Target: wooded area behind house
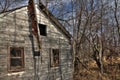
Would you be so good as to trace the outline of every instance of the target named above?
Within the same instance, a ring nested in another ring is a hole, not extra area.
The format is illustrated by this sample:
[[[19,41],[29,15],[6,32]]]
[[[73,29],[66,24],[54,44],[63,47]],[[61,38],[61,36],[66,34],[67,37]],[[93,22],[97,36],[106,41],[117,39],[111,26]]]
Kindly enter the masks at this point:
[[[73,36],[72,39],[73,52],[74,74],[73,73],[74,80],[116,80],[120,80],[120,35],[120,10],[120,0],[74,0],[66,1],[66,5],[62,2],[54,0],[56,2],[52,9],[50,10],[54,13],[56,12],[55,8],[58,9],[59,9],[57,13],[55,15]],[[69,7],[65,6],[69,4],[70,4]]]
[[[71,68],[68,71],[72,72],[73,80],[120,80],[120,0],[39,0],[36,3],[42,2],[50,11],[59,21],[71,35],[70,43],[72,47],[71,52],[72,50],[72,58],[71,56],[67,56],[68,62],[67,65],[70,65]],[[11,8],[12,4],[17,4],[21,2],[23,3],[28,1],[24,0],[19,2],[18,1],[14,2],[14,0],[13,1],[5,0],[5,2],[0,1],[0,7],[1,5],[0,12],[3,13],[7,11],[7,10]],[[61,43],[65,41],[64,40],[60,43],[58,42],[62,40],[55,40],[48,39],[52,42],[48,42],[51,43],[57,41],[55,44],[63,44]],[[54,52],[58,53],[59,51],[58,49],[53,49],[53,54]],[[63,49],[65,47],[67,48],[68,43],[67,45],[63,45],[63,47],[61,50],[61,51],[65,51]],[[64,73],[63,75],[59,75],[61,76],[60,80],[65,80],[67,79],[63,78]],[[50,13],[48,12],[47,12],[48,18],[49,20],[51,16],[52,15],[48,15]],[[55,35],[54,38],[58,39],[58,33],[56,37]],[[69,64],[68,63],[72,63],[71,65]],[[6,15],[7,14],[3,15],[6,16]],[[50,34],[52,34],[51,31]],[[67,52],[65,53],[70,53],[68,52]],[[69,54],[68,54],[66,55],[71,55]],[[53,78],[54,79],[56,80],[57,79]],[[43,39],[45,38],[44,36]],[[60,70],[61,72],[61,67]]]

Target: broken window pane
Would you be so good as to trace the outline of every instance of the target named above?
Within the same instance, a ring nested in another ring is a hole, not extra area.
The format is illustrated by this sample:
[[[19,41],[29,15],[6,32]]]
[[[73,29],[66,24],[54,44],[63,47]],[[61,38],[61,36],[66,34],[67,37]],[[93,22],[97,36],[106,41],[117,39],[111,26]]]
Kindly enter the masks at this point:
[[[40,35],[45,36],[47,36],[47,32],[46,27],[47,29],[46,25],[40,24],[39,23],[39,27]]]
[[[19,71],[23,69],[24,67],[24,49],[21,47],[10,47],[10,51],[9,54],[10,52],[9,57],[9,71]]]
[[[52,59],[51,62],[51,67],[58,67],[59,65],[59,49],[52,49],[52,56],[51,54],[52,58],[50,59]]]

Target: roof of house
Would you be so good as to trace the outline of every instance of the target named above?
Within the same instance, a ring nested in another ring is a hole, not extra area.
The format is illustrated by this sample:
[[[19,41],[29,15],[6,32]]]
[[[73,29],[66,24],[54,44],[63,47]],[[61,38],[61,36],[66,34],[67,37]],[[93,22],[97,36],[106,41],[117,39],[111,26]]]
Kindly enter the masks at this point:
[[[39,4],[39,8],[44,14],[45,15],[51,20],[51,22],[55,24],[56,26],[57,27],[62,31],[69,40],[71,40],[72,35],[71,37],[71,35],[65,28],[58,20],[45,6],[40,2]],[[7,12],[12,12],[16,10],[20,9],[24,7],[27,7],[29,5],[24,5],[26,6],[23,6],[16,8],[5,11],[0,12],[0,14]]]

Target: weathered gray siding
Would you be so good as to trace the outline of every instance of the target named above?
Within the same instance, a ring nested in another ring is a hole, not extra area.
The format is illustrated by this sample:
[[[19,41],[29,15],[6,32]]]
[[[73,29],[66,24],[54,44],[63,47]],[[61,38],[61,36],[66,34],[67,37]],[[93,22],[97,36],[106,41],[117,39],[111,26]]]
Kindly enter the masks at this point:
[[[32,37],[31,28],[29,24],[29,19],[27,11],[27,7],[26,7],[19,9],[12,12],[8,12],[3,14],[0,14],[0,80],[33,80],[38,77],[39,77],[39,80],[72,80],[72,60],[70,48],[69,41],[65,35],[50,21],[48,17],[47,17],[37,9],[37,12],[38,22],[43,24],[47,25],[47,36],[41,36],[42,46],[42,50],[41,55],[42,56],[33,58],[33,55],[32,48],[35,47],[36,50],[37,48],[37,42],[35,37]],[[20,72],[10,73],[9,74],[7,70],[8,58],[8,50],[10,46],[22,46],[24,47],[25,59],[25,70]],[[50,55],[49,57],[50,52],[50,48],[59,48],[60,50],[60,63],[59,67],[55,68],[51,68],[50,65]],[[35,70],[37,74],[35,76]],[[34,43],[34,45],[33,47],[32,43]],[[33,42],[31,41],[34,40]]]

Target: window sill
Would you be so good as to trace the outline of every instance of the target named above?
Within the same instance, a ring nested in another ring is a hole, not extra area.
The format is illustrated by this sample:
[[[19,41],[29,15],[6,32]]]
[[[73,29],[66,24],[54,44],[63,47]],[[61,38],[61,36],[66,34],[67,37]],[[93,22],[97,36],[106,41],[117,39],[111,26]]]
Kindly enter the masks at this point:
[[[9,76],[20,75],[20,76],[24,74],[25,72],[26,71],[22,71],[20,72],[13,72],[6,74]]]
[[[51,67],[51,69],[58,69],[60,67],[58,66],[56,67]]]

